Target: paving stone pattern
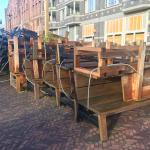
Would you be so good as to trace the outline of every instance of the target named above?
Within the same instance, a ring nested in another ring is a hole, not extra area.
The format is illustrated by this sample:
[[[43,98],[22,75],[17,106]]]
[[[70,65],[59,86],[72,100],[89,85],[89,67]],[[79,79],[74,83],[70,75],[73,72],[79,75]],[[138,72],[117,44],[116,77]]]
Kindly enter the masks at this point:
[[[39,100],[33,100],[33,92],[28,92],[16,93],[14,88],[10,87],[8,83],[4,83],[0,85],[0,150],[150,150],[150,111],[149,106],[134,110],[130,111],[108,118],[108,122],[110,122],[111,126],[109,129],[109,140],[102,144],[99,140],[99,131],[97,127],[90,123],[86,120],[81,121],[77,124],[73,119],[73,112],[71,108],[62,106],[58,109],[55,104],[55,99],[51,97],[45,97]]]

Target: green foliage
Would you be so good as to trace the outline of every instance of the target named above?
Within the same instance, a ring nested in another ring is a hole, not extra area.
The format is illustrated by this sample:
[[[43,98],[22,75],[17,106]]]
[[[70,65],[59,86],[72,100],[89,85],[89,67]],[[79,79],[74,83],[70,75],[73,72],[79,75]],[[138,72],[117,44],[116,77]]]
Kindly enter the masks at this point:
[[[47,37],[43,34],[43,35],[39,37],[42,37],[42,40],[46,43],[50,41],[54,41],[59,39],[60,37],[61,40],[65,38],[58,35],[51,33],[49,33]]]

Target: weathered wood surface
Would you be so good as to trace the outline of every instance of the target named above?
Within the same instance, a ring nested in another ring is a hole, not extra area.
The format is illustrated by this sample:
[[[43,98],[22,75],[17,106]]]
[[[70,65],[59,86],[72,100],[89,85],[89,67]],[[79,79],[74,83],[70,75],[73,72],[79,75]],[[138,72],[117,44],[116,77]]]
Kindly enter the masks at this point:
[[[92,74],[92,77],[98,78],[101,77],[108,77],[132,73],[137,69],[137,58],[139,51],[139,47],[125,47],[113,49],[100,48],[88,47],[76,47],[74,53],[74,70],[77,72],[82,73],[88,75]],[[83,61],[81,64],[81,59],[83,59],[83,58],[89,62],[94,63],[92,62],[97,62],[97,64],[94,68],[94,65],[93,68],[83,67]],[[96,69],[93,71],[91,70]]]
[[[122,88],[121,81],[120,77],[114,78],[100,79],[102,78],[96,79],[91,79],[90,89],[89,98],[89,106],[88,103],[88,97],[89,77],[84,76],[83,74],[75,73],[75,81],[76,101],[76,105],[81,105],[87,108],[97,114],[98,118],[99,127],[100,133],[100,139],[103,141],[108,139],[107,130],[107,126],[106,117],[112,115],[120,113],[126,111],[141,107],[148,105],[150,105],[150,100],[146,99],[142,101],[136,102],[138,101],[124,101],[123,98]],[[76,115],[78,114],[78,110],[74,111],[77,113]],[[75,106],[76,110],[79,106]]]
[[[147,54],[147,51],[149,51],[149,47],[146,47],[146,45],[141,45],[139,51],[137,66],[136,72],[130,75],[122,76],[122,84],[124,101],[128,101],[133,100],[140,101],[145,99],[150,98],[150,79],[149,81],[150,75],[150,68],[149,63],[150,63],[149,59],[146,58]]]
[[[77,47],[74,53],[74,66],[75,72],[74,77],[75,83],[76,107],[76,117],[78,113],[78,106],[76,105],[81,105],[92,111],[97,114],[98,118],[99,127],[101,140],[103,141],[108,139],[107,130],[107,124],[106,117],[112,115],[126,111],[145,106],[150,104],[150,65],[149,52],[149,48],[144,45],[139,46],[141,47],[134,46],[114,47],[110,49],[93,48],[81,47],[79,48]],[[91,54],[91,58],[95,56],[97,59],[97,69],[93,70],[95,68],[87,67],[81,67],[81,58],[86,60],[85,55],[87,56],[88,60],[92,62],[92,59],[89,58]],[[130,65],[130,70],[129,68],[127,65]],[[119,63],[121,64],[116,64],[116,62]]]
[[[15,88],[17,92],[20,92],[24,90],[24,85],[26,82],[25,75],[20,73],[16,74],[10,72],[10,85]]]

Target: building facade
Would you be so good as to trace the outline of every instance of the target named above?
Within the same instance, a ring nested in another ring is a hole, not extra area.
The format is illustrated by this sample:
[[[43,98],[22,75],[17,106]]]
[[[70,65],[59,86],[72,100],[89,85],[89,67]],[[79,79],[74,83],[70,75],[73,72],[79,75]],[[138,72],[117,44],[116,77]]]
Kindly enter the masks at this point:
[[[142,41],[150,43],[150,0],[50,0],[49,7],[49,16],[50,20],[49,27],[50,31],[59,35],[64,36],[65,31],[69,31],[69,36],[70,40],[80,40],[91,41],[94,37],[97,42],[109,41],[121,45],[134,43],[138,44]],[[24,18],[26,18],[24,22],[21,22],[33,30],[37,31],[39,30],[43,30],[44,23],[43,20],[44,14],[43,1],[41,0],[23,0],[24,3],[26,1],[26,6],[23,2],[24,9],[23,7],[19,10],[12,5],[11,7],[9,6],[12,1],[16,1],[17,5],[21,6],[20,1],[18,0],[10,0],[7,10],[8,15],[9,9],[17,13],[13,14],[19,14],[15,11],[23,12],[18,15],[14,15],[14,17],[22,18],[21,15],[24,14]],[[21,21],[13,21],[13,25],[14,24],[20,23]],[[6,26],[10,26],[9,20]]]
[[[56,6],[56,9],[58,13],[58,19],[60,22],[58,25],[57,33],[63,35],[65,30],[69,31],[70,38],[76,40],[83,39],[81,40],[90,41],[94,38],[99,42],[108,41],[116,43],[120,45],[135,43],[138,44],[143,41],[150,43],[150,0],[59,0]]]
[[[40,30],[43,30],[43,11],[42,4],[41,0],[9,0],[8,5],[8,6],[5,11],[6,25],[6,29],[9,30],[19,26],[21,26],[25,28],[33,30],[37,32]]]

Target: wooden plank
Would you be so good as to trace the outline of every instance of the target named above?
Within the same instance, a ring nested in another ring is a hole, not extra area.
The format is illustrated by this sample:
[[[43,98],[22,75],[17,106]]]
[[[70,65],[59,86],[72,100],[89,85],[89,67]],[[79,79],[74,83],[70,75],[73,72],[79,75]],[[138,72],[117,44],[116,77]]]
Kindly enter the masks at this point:
[[[17,42],[19,42],[17,37],[14,37],[14,69],[15,73],[19,73],[19,50],[18,45],[19,43]]]
[[[48,72],[45,72],[43,78],[45,81],[49,81],[50,82],[51,81],[52,82],[56,81],[56,78],[52,71]]]
[[[135,84],[134,88],[135,90],[133,99],[137,100],[141,100],[142,98],[142,87],[143,81],[144,69],[145,55],[146,49],[146,45],[144,44],[145,45],[141,45],[139,49],[139,53],[138,62],[137,72],[135,76],[135,81],[134,85]]]
[[[101,52],[103,50],[101,48],[89,47],[76,47],[76,50],[79,51],[86,51],[89,52],[87,51],[92,52]]]
[[[16,75],[16,91],[19,92],[21,91],[21,80],[20,75]]]
[[[147,100],[139,101],[135,102],[137,101],[125,102],[127,103],[124,102],[120,104],[117,105],[119,106],[114,106],[114,109],[112,106],[111,109],[105,110],[105,113],[110,116],[111,115],[117,114],[123,112],[131,110],[142,107],[150,105],[150,101],[148,98]]]
[[[57,107],[60,107],[60,98],[61,94],[58,88],[55,88],[56,100]]]
[[[74,73],[74,77],[76,82],[76,88],[85,87],[87,87],[89,82],[89,77],[87,77],[84,75],[82,75],[78,73]],[[105,84],[115,82],[120,80],[120,78],[116,77],[118,78],[110,78],[104,79],[106,78],[103,79],[101,78],[97,79],[93,79],[92,77],[91,82],[91,86],[102,84]]]
[[[35,40],[33,43],[33,60],[36,60],[38,57],[38,44]]]
[[[113,94],[121,93],[121,83],[119,82],[111,82],[113,83],[103,84],[92,86],[90,86],[90,98],[93,97],[94,97],[112,94],[115,93]],[[80,88],[76,88],[77,94],[78,101],[79,100],[86,99],[88,95],[87,92],[88,94],[88,87],[84,87]]]
[[[131,74],[129,75],[125,75],[121,77],[122,89],[123,97],[123,101],[126,101],[124,102],[129,101],[133,100],[133,84],[132,86],[133,82],[133,75]]]
[[[25,76],[24,74],[18,74],[20,73],[16,74],[10,72],[10,85],[14,87],[15,88],[17,92],[19,92],[23,91],[23,85],[24,85],[26,81]]]
[[[38,83],[34,82],[34,99],[36,100],[40,98],[40,85]]]
[[[38,39],[38,49],[42,49],[42,40],[39,36]]]
[[[50,87],[57,88],[58,88],[58,86],[57,82],[50,80],[44,80],[43,78],[43,82]]]
[[[62,79],[58,79],[58,83],[61,88],[61,85],[62,85],[63,88],[71,88],[71,86],[72,84],[70,79],[68,78],[62,78],[64,79],[60,78]],[[61,81],[61,84],[60,83]]]
[[[116,51],[110,51],[112,50],[105,52],[102,53],[102,58],[110,58],[123,57],[128,57],[126,56],[131,57],[131,56],[136,57],[138,55],[138,51],[134,52],[126,51],[118,51],[120,50]]]
[[[108,95],[106,92],[103,96],[103,93],[100,93],[102,94],[96,97],[90,97],[90,102],[89,100],[90,107],[88,108],[94,112],[96,111],[92,108],[98,106],[98,105],[102,105],[106,104],[104,105],[109,105],[110,103],[118,101],[122,101],[122,93],[113,93],[109,92]],[[87,107],[87,97],[86,99],[78,100],[78,103],[81,105],[85,107]]]
[[[106,141],[108,138],[107,132],[107,128],[106,115],[104,114],[99,114],[98,117],[98,121],[99,127],[100,137],[101,141]]]
[[[143,86],[142,91],[142,99],[145,99],[150,98],[150,82],[149,85]]]
[[[92,72],[92,75],[91,72],[93,70],[84,69],[86,68],[80,68],[82,67],[78,68],[76,68],[78,67],[74,68],[74,71],[81,74],[85,75],[85,74],[89,76],[91,73],[92,78],[97,79],[98,79],[100,75],[99,76],[99,72],[96,71]]]
[[[127,51],[125,50],[132,52],[132,51],[136,51],[139,50],[139,46],[118,46],[116,47],[111,47],[111,49],[117,51],[118,50],[123,51]]]
[[[33,67],[34,77],[35,79],[39,79],[39,71],[38,60],[33,60]]]

